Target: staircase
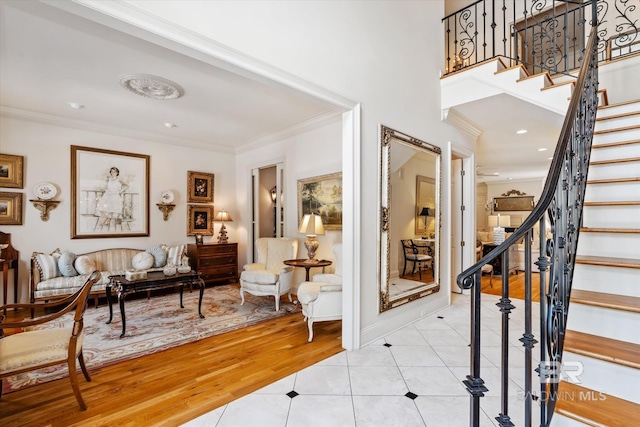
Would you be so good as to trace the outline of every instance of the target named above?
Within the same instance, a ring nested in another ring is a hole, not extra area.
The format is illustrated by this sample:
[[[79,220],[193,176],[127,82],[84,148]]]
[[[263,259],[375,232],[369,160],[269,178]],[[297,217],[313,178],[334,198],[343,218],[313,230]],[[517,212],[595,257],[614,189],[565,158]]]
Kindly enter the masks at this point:
[[[579,383],[569,381],[561,382],[556,410],[552,422],[552,426],[575,426],[580,425],[603,426],[631,426],[640,421],[640,100],[600,107],[594,136],[583,215],[583,226],[580,232],[574,277],[571,294],[563,358],[564,364],[569,363],[572,369],[582,369],[577,378]]]

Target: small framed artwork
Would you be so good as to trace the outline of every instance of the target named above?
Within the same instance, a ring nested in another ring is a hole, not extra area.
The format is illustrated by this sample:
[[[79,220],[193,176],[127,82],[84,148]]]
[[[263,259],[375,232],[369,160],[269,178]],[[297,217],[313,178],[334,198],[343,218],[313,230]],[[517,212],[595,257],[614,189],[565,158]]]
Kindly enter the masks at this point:
[[[213,235],[213,223],[214,215],[213,217],[214,207],[211,205],[188,205],[187,223],[187,236],[195,236],[200,235],[200,240],[202,240],[202,236],[209,236]],[[196,244],[197,242],[197,236],[196,238]]]
[[[298,180],[298,218],[299,224],[304,215],[313,213],[321,216],[324,228],[328,230],[342,230],[342,172]]]
[[[149,235],[149,171],[150,156],[88,147],[71,146],[71,191],[72,195],[71,218],[71,239],[88,238],[138,237]]]
[[[214,203],[214,174],[200,172],[188,171],[188,192],[187,203]]]
[[[0,187],[9,188],[16,188],[23,189],[23,156],[4,154],[0,154]]]
[[[22,205],[23,193],[11,192],[0,192],[0,225],[22,225],[23,222],[22,217]]]
[[[197,233],[196,235],[195,233],[195,239],[196,245],[202,245],[203,243],[203,238],[202,234]]]

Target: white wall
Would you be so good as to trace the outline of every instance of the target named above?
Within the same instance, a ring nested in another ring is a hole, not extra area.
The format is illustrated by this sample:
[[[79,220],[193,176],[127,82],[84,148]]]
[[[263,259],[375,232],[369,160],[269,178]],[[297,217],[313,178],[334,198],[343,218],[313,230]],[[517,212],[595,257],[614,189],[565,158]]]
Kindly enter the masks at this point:
[[[0,152],[24,156],[24,189],[4,190],[24,193],[23,226],[3,226],[2,231],[11,233],[12,245],[20,251],[19,296],[21,301],[28,302],[28,292],[30,256],[35,251],[48,253],[58,248],[76,253],[83,253],[99,249],[119,247],[146,249],[158,244],[194,243],[194,238],[187,236],[186,202],[188,170],[215,173],[215,206],[227,206],[233,219],[235,207],[235,171],[233,155],[162,144],[153,141],[130,138],[74,128],[2,117],[0,121]],[[150,237],[123,238],[71,239],[71,206],[70,145],[84,146],[150,155]],[[40,182],[52,182],[58,189],[56,200],[62,201],[50,214],[50,220],[44,223],[40,218],[40,213],[28,200],[34,198],[33,187]],[[166,222],[156,205],[160,200],[161,191],[169,189],[174,191],[176,207]],[[236,241],[235,222],[226,223],[231,241]],[[214,233],[219,230],[220,225],[216,223]],[[215,235],[204,239],[215,241]],[[9,296],[12,300],[14,292],[10,291]]]
[[[354,202],[364,214],[359,220],[360,238],[358,252],[363,265],[358,266],[361,283],[352,284],[359,287],[361,342],[367,343],[420,317],[421,311],[430,312],[449,303],[449,283],[443,280],[443,292],[378,315],[378,278],[374,262],[378,257],[377,216],[368,213],[378,212],[378,127],[381,123],[443,148],[444,167],[442,189],[448,189],[448,141],[465,143],[460,135],[448,125],[441,123],[439,79],[443,54],[443,36],[441,20],[444,10],[443,1],[416,2],[412,1],[344,2],[311,1],[299,2],[252,1],[246,2],[220,1],[213,2],[175,1],[152,2],[135,0],[126,3],[157,15],[168,23],[179,25],[309,82],[360,104],[362,109],[360,134],[361,196]],[[449,224],[445,216],[442,231],[442,246],[449,247]],[[239,200],[246,199],[246,186],[238,179]],[[449,256],[442,256],[442,277],[447,277]],[[447,206],[449,194],[443,194],[443,206]],[[238,167],[238,177],[245,173]],[[292,186],[291,178],[287,178],[287,185]],[[290,216],[291,203],[286,210]]]

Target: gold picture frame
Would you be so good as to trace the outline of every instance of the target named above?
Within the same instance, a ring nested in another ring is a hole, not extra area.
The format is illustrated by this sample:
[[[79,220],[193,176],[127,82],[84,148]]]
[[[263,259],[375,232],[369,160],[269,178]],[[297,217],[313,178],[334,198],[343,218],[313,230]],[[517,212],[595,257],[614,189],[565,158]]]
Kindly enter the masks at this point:
[[[15,192],[0,192],[0,225],[23,225],[22,207],[23,203],[23,193]]]
[[[342,230],[342,172],[330,174],[297,180],[298,192],[298,225],[305,214],[315,213],[322,217],[323,225],[326,230]]]
[[[188,171],[188,188],[187,203],[214,203],[214,174],[202,172]]]
[[[211,205],[188,205],[187,222],[187,236],[194,236],[199,235],[204,236],[213,236],[214,207]]]
[[[147,155],[71,145],[71,192],[72,196],[71,217],[71,239],[90,238],[137,237],[149,236],[149,182],[150,156]]]
[[[18,155],[0,154],[0,187],[5,188],[16,188],[21,189],[24,187],[23,180],[24,157]]]

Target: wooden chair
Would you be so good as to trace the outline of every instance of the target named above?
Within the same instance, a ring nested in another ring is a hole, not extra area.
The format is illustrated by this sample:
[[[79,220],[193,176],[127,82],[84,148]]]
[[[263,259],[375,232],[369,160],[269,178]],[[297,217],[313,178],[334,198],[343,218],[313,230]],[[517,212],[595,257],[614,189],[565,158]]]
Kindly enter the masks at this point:
[[[31,310],[37,307],[48,308],[65,305],[62,309],[35,319],[31,319],[15,322],[6,322],[4,316],[0,315],[0,353],[2,357],[0,361],[0,397],[1,399],[2,380],[7,377],[42,368],[61,364],[66,362],[73,391],[81,409],[85,411],[86,407],[79,389],[76,370],[76,358],[79,363],[86,380],[91,381],[83,358],[82,347],[84,335],[83,330],[83,318],[91,288],[101,278],[101,273],[96,270],[89,277],[83,286],[75,293],[63,299],[47,303],[31,304],[10,304],[0,307],[4,310],[12,308],[27,310]],[[55,327],[47,329],[22,331],[4,337],[2,333],[4,329],[25,328],[53,321],[75,309],[74,324],[64,328]]]
[[[420,281],[422,279],[421,275],[424,262],[425,263],[431,263],[433,258],[431,255],[420,253],[419,249],[411,239],[407,239],[405,240],[401,240],[403,248],[404,256],[404,261],[403,276],[405,275],[407,266],[407,262],[412,262],[412,274],[416,273],[415,272],[416,264],[418,267]],[[427,250],[430,251],[430,247],[426,246]]]

